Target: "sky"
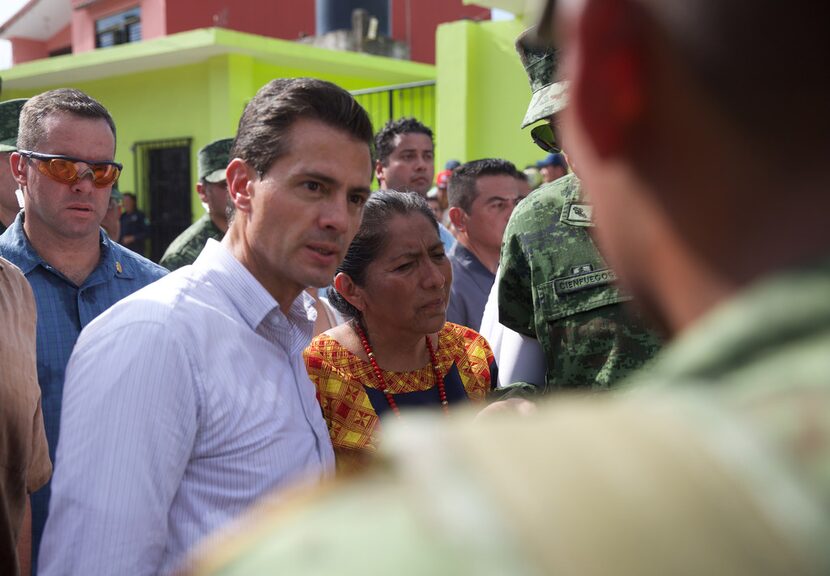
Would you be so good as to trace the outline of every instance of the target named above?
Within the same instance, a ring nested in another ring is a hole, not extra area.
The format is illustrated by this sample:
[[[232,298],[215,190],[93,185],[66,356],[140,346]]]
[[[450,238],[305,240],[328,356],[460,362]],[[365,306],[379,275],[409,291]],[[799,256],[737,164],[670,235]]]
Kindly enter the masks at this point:
[[[27,0],[0,0],[0,23],[4,23],[21,7],[25,4]],[[0,40],[0,69],[5,69],[11,67],[11,56],[10,43],[5,40]]]

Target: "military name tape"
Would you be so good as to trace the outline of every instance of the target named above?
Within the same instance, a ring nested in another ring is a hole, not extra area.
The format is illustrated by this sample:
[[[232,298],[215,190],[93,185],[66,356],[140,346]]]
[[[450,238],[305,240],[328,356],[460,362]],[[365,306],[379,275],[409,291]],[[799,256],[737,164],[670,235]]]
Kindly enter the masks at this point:
[[[578,275],[555,279],[554,282],[555,289],[557,294],[566,294],[597,286],[608,284],[616,281],[617,277],[613,270],[609,269],[604,269],[596,271]]]

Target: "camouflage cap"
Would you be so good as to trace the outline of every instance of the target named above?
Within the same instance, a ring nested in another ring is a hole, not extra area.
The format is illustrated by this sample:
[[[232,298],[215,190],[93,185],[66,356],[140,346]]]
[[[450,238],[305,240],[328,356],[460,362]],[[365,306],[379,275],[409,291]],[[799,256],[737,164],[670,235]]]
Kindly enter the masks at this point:
[[[16,99],[0,102],[0,152],[12,152],[17,150],[17,140],[20,112],[27,99]]]
[[[518,39],[516,43],[516,48],[526,72],[532,89],[532,97],[522,124],[522,128],[548,117],[563,110],[567,104],[567,81],[555,82],[559,63],[559,50],[539,38],[537,34],[537,28],[533,27],[524,32]]]
[[[223,182],[226,178],[225,171],[229,161],[229,155],[233,142],[233,138],[227,138],[214,141],[200,149],[198,153],[198,174],[199,180],[204,180],[211,183]]]

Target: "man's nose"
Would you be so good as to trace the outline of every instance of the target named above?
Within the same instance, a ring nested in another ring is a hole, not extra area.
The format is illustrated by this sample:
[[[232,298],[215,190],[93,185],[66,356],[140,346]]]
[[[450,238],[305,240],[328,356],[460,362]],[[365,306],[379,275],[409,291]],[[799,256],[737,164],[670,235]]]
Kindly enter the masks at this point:
[[[323,209],[320,220],[323,227],[333,229],[343,233],[347,230],[350,216],[349,211],[349,204],[347,195],[333,194],[330,202],[327,202]]]

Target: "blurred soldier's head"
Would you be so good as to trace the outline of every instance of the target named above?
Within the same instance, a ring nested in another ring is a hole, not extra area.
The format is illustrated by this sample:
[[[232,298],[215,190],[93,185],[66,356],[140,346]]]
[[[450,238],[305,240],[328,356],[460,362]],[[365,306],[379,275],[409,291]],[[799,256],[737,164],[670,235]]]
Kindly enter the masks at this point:
[[[216,226],[224,233],[227,229],[229,199],[225,172],[229,161],[229,153],[234,141],[231,137],[211,142],[198,151],[198,174],[197,192],[206,211]]]

